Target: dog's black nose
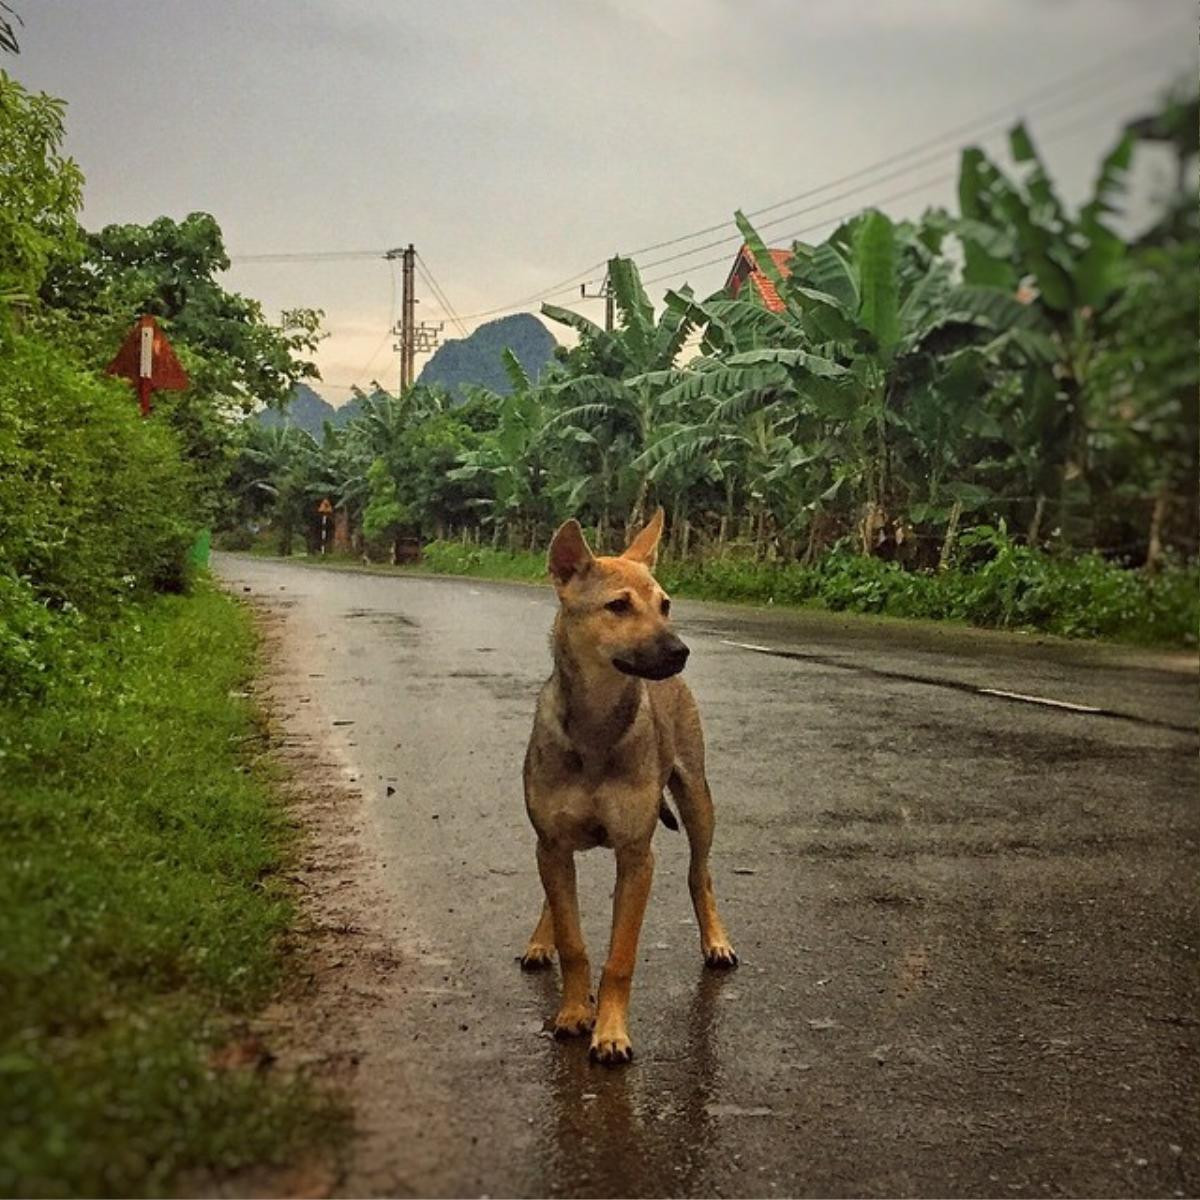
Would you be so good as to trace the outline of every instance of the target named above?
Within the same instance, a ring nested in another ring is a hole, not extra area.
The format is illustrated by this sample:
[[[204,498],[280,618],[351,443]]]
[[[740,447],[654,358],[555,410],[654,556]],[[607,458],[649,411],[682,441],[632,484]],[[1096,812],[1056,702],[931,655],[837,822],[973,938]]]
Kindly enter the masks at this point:
[[[664,647],[663,656],[664,662],[676,671],[682,670],[690,654],[689,648],[678,637],[672,637],[668,645]]]

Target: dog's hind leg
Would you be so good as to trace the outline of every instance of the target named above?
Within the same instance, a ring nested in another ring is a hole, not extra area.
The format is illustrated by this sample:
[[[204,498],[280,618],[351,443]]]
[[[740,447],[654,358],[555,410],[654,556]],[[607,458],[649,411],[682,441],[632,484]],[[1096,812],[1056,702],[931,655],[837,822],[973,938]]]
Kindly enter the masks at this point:
[[[552,966],[555,944],[553,918],[549,903],[544,901],[540,917],[523,956],[519,959],[522,970],[530,971],[543,969]]]
[[[718,911],[708,861],[712,842],[715,820],[711,793],[701,764],[694,764],[689,768],[678,762],[668,781],[668,787],[675,800],[689,840],[690,860],[688,879],[691,896],[700,931],[702,949],[707,965],[718,969],[737,966],[738,958],[729,940]]]
[[[557,947],[562,975],[562,993],[559,1010],[554,1021],[555,1037],[564,1037],[587,1033],[594,1025],[595,1013],[590,991],[591,984],[590,965],[583,940],[578,907],[574,858],[572,851],[548,846],[539,840],[537,847],[537,862],[553,924],[554,943]]]

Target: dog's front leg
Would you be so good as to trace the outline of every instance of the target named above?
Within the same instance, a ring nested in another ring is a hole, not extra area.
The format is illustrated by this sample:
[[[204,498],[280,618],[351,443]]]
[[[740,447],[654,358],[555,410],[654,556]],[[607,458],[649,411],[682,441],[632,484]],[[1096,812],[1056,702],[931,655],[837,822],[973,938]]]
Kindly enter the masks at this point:
[[[537,846],[537,863],[553,923],[554,941],[558,951],[562,978],[562,993],[559,1010],[554,1021],[555,1037],[565,1037],[585,1033],[593,1028],[595,1017],[590,991],[590,966],[582,935],[578,906],[574,857],[572,850],[546,844],[539,839]]]
[[[590,1049],[591,1058],[599,1062],[611,1064],[631,1061],[633,1053],[628,1033],[628,1005],[641,928],[653,876],[654,856],[647,842],[616,849],[617,875],[613,907],[613,923],[609,954],[602,975],[597,1019]]]

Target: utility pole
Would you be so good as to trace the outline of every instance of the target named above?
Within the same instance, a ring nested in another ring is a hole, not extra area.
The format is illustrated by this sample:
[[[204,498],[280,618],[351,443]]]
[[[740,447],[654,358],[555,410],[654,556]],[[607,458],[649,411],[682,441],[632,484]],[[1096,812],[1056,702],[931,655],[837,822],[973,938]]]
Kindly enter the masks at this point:
[[[407,247],[389,250],[384,257],[389,260],[401,259],[402,263],[402,291],[400,320],[391,331],[398,339],[394,347],[400,354],[400,395],[406,392],[415,384],[415,355],[429,353],[437,348],[445,322],[435,324],[422,321],[418,326],[415,320],[414,272],[416,255],[414,246],[410,243]]]
[[[415,261],[415,247],[410,243],[406,248],[389,250],[384,257],[389,260],[402,259],[402,293],[400,323],[392,332],[400,339],[394,347],[400,354],[400,394],[404,394],[414,383],[415,325],[415,299],[413,286]]]
[[[614,325],[614,300],[610,277],[606,275],[598,290],[592,293],[587,292],[587,283],[579,285],[581,298],[588,299],[604,298],[605,302],[605,330],[612,332]]]
[[[415,250],[411,243],[402,252],[402,368],[401,389],[402,393],[408,390],[414,384],[414,360],[415,356],[414,337],[415,311],[414,280]]]

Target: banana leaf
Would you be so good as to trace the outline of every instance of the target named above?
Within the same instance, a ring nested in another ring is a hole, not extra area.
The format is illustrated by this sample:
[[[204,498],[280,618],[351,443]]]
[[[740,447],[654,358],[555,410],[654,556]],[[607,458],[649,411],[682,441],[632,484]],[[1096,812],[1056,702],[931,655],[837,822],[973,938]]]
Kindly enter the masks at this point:
[[[899,338],[899,305],[895,235],[892,221],[877,210],[869,210],[859,230],[857,249],[861,297],[858,317],[860,324],[872,334],[885,361],[890,359]]]
[[[549,319],[576,329],[581,334],[588,337],[597,337],[604,332],[601,327],[582,315],[561,307],[544,302],[541,307],[541,313]]]

